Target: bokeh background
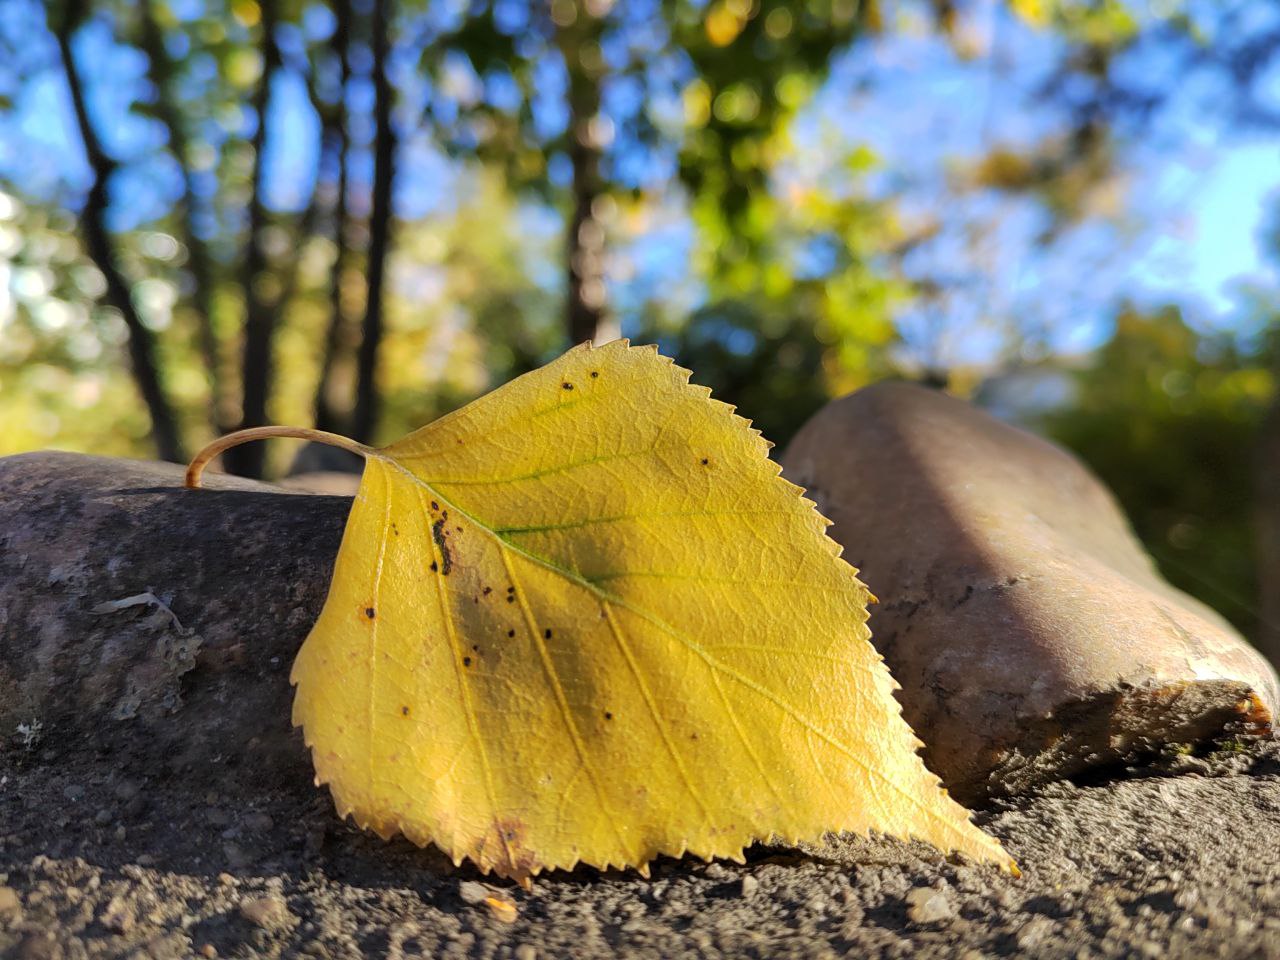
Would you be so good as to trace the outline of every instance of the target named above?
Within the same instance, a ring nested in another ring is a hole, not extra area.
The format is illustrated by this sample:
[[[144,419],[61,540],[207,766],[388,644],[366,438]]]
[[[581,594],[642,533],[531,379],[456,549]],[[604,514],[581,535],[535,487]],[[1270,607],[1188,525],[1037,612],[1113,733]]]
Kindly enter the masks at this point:
[[[1280,652],[1280,193],[1280,5],[1243,0],[50,0],[0,1],[0,455],[42,447],[178,460],[221,431],[270,421],[319,426],[375,442],[395,438],[588,338],[656,341],[781,445],[824,400],[884,377],[909,377],[956,393],[1072,447],[1112,486],[1165,575],[1223,612],[1266,649]],[[252,477],[287,472],[296,449],[239,447],[227,466]]]

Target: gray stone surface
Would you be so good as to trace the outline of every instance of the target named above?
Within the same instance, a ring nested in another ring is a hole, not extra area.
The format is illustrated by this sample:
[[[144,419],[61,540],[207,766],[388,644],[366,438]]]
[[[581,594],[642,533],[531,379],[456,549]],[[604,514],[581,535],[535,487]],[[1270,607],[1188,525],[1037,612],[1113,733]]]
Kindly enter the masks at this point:
[[[264,767],[306,776],[310,762],[289,724],[292,693],[287,676],[295,653],[321,608],[349,506],[348,498],[295,495],[267,485],[210,474],[207,490],[184,491],[180,466],[40,452],[0,459],[0,731],[5,751],[39,750],[25,741],[82,740],[101,751],[105,764],[123,748],[148,765],[148,773],[178,769],[222,786],[259,776]]]
[[[1070,453],[943,394],[908,384],[885,383],[829,403],[799,432],[784,456],[784,475],[804,487],[833,524],[831,534],[881,602],[870,611],[873,639],[902,688],[903,713],[926,745],[925,759],[958,797],[966,801],[1118,761],[1171,743],[1196,743],[1230,730],[1266,732],[1276,703],[1276,677],[1269,664],[1214,612],[1160,579],[1106,488]]]

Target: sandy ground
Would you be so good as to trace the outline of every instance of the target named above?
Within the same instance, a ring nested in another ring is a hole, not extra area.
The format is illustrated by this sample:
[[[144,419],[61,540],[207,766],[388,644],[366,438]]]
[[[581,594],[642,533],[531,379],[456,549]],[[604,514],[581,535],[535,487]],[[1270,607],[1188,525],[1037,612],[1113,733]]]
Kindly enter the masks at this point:
[[[820,849],[752,848],[746,865],[667,860],[656,863],[652,879],[585,869],[538,880],[531,892],[494,882],[400,841],[387,845],[336,820],[327,797],[295,774],[259,770],[255,788],[230,795],[207,789],[208,777],[150,776],[97,747],[40,742],[0,769],[0,953],[7,957],[464,957],[955,957],[1280,957],[1280,747],[1230,745],[1204,758],[1174,757],[1154,767],[1113,771],[1112,779],[1053,785],[1029,797],[980,812],[979,820],[1003,840],[1025,868],[1021,880],[946,859],[924,846],[882,839],[834,838]]]

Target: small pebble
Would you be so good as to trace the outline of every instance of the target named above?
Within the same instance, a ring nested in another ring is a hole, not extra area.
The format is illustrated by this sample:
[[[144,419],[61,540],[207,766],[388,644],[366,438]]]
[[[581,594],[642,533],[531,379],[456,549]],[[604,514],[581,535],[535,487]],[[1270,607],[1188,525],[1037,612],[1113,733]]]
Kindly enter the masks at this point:
[[[265,928],[284,926],[293,918],[283,899],[274,895],[267,895],[243,900],[238,910],[243,918],[258,927]]]
[[[529,944],[523,943],[517,946],[513,953],[514,960],[537,960],[537,952],[536,948]]]
[[[68,800],[74,802],[78,801],[84,797],[85,793],[85,788],[79,784],[69,784],[63,788],[63,796]]]
[[[717,881],[725,881],[733,879],[734,873],[721,864],[713,861],[704,868],[704,875],[709,879]]]
[[[458,893],[463,902],[473,906],[485,901],[490,895],[489,889],[482,884],[474,881],[464,881],[459,884]]]
[[[198,953],[203,957],[207,958],[207,960],[212,960],[217,957],[217,949],[212,943],[206,943],[199,948]]]
[[[953,918],[956,913],[955,907],[945,893],[932,887],[920,887],[912,890],[906,895],[907,915],[912,922],[920,924],[929,924],[941,922]]]
[[[247,829],[254,832],[265,833],[271,831],[274,826],[274,821],[270,816],[262,812],[253,812],[248,814],[244,818],[244,824]]]
[[[749,898],[755,895],[759,888],[759,881],[753,876],[749,874],[743,876],[741,880],[740,895],[745,898]]]
[[[0,886],[0,923],[13,924],[20,920],[22,911],[21,901],[17,893],[13,888],[6,886]]]
[[[129,801],[139,794],[140,790],[140,786],[136,782],[129,780],[121,780],[116,785],[114,789],[114,794],[116,798],[122,801]]]
[[[1016,938],[1016,945],[1024,951],[1037,946],[1051,934],[1053,929],[1053,922],[1044,917],[1036,917],[1024,923]]]
[[[109,900],[99,916],[99,922],[107,929],[118,934],[126,934],[135,926],[137,919],[134,908],[120,897],[116,896]]]
[[[105,826],[111,823],[113,816],[112,812],[106,808],[102,808],[97,811],[94,818],[94,823],[99,826]]]
[[[233,868],[242,868],[248,866],[251,861],[251,858],[247,851],[239,845],[233,842],[227,842],[223,844],[223,851],[229,865]]]
[[[491,917],[498,922],[505,924],[511,924],[516,921],[518,914],[516,906],[509,901],[497,897],[489,896],[484,899],[484,904],[488,907]]]

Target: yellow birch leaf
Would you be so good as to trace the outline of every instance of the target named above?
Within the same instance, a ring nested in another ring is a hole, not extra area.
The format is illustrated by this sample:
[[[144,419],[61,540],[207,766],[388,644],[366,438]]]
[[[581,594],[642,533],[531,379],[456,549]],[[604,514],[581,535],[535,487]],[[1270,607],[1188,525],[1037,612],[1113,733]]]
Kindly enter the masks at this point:
[[[358,448],[368,460],[342,541],[326,605],[293,664],[294,715],[312,751],[318,783],[329,785],[339,813],[387,838],[397,834],[516,880],[579,863],[641,869],[658,854],[737,858],[753,840],[815,840],[828,831],[880,831],[1016,869],[997,842],[976,828],[917,757],[918,742],[900,715],[890,674],[868,639],[867,590],[824,532],[827,524],[797,487],[782,479],[761,435],[655,350],[618,343],[580,348],[382,449]],[[238,437],[281,435],[288,428],[261,428]]]

